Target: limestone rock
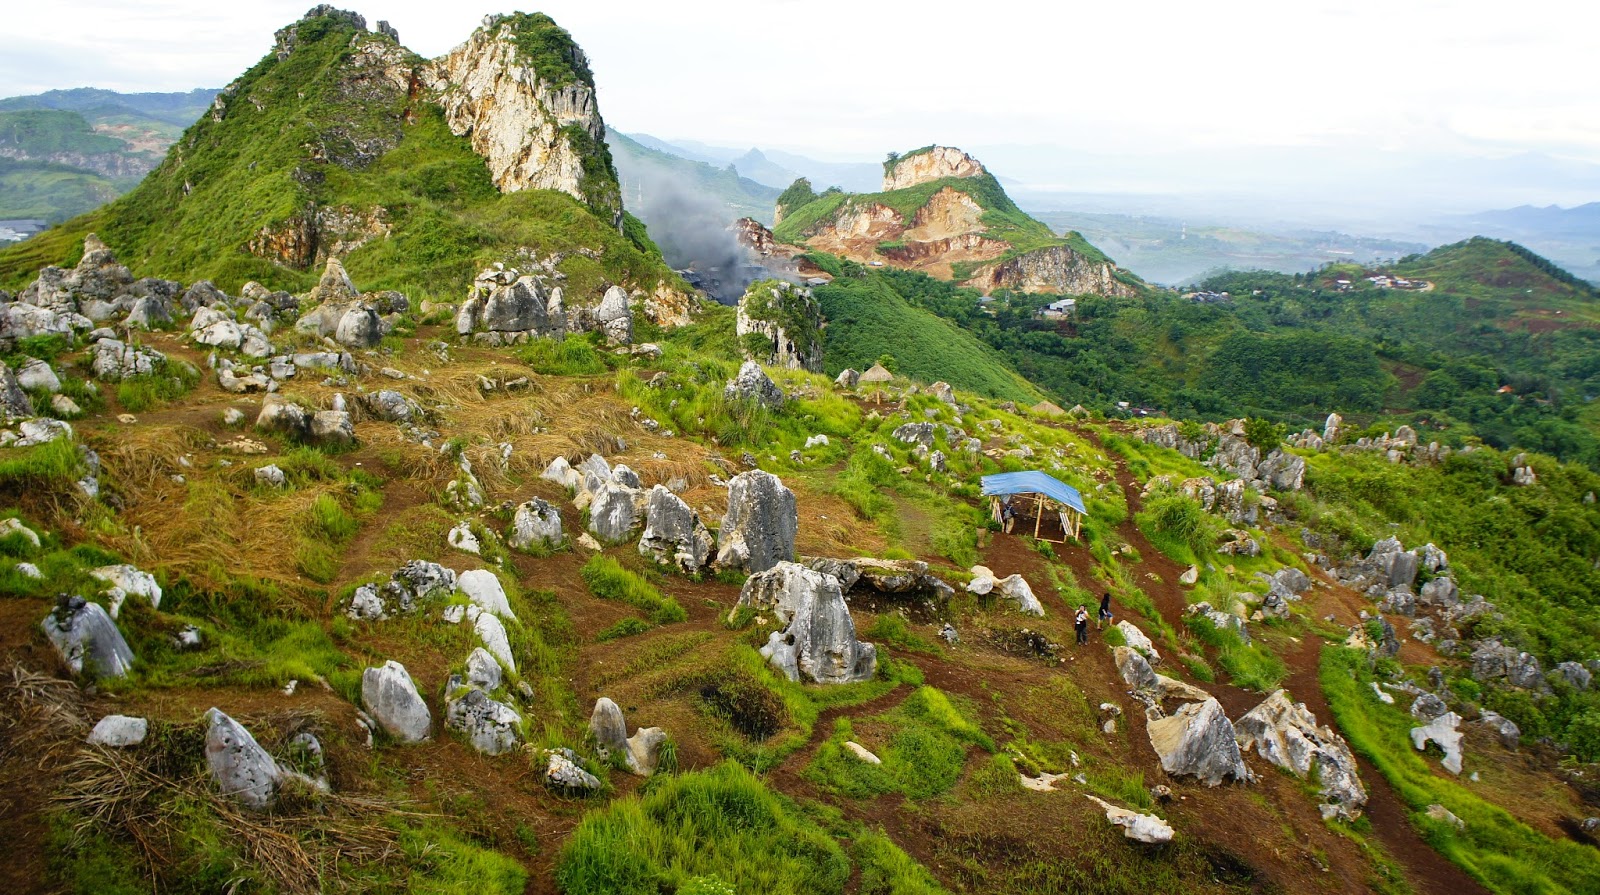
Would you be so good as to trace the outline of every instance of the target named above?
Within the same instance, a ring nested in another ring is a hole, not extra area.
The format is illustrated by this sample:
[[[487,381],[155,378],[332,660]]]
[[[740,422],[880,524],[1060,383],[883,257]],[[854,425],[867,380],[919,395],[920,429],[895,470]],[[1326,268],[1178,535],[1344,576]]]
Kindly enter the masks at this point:
[[[850,752],[855,758],[869,764],[876,765],[881,765],[882,762],[880,758],[860,744],[853,741],[847,741],[844,745],[846,750]]]
[[[38,393],[53,394],[61,390],[61,381],[48,362],[32,358],[25,358],[19,365],[15,374],[16,384],[25,391]]]
[[[996,582],[995,590],[1002,598],[1016,603],[1019,613],[1043,618],[1045,613],[1042,605],[1020,574],[1014,574]]]
[[[1447,712],[1426,725],[1412,728],[1410,734],[1414,747],[1419,751],[1424,751],[1429,741],[1436,743],[1444,752],[1445,756],[1441,764],[1445,769],[1456,775],[1461,774],[1463,757],[1462,748],[1463,735],[1458,729],[1461,718],[1453,712]]]
[[[751,361],[745,361],[734,379],[727,384],[724,390],[724,397],[730,401],[754,401],[771,410],[781,409],[787,400],[787,396],[768,376],[758,363]]]
[[[492,692],[500,687],[502,680],[502,670],[497,660],[486,650],[480,647],[474,649],[468,658],[466,664],[467,673],[465,685],[480,688],[487,692]]]
[[[653,558],[659,563],[674,565],[686,573],[695,573],[705,568],[712,555],[714,544],[712,536],[693,509],[680,498],[665,487],[658,484],[649,491],[646,498],[646,526],[638,546],[639,553]]]
[[[736,334],[741,348],[752,361],[764,365],[818,372],[822,372],[822,316],[820,308],[809,290],[776,280],[762,280],[752,284],[738,301],[736,319]],[[751,356],[752,335],[762,340],[768,347]]]
[[[1157,684],[1157,677],[1145,657],[1129,646],[1118,646],[1113,648],[1113,657],[1119,673],[1127,684],[1135,690],[1153,690]]]
[[[904,189],[945,178],[963,178],[978,177],[987,172],[978,160],[958,149],[952,147],[934,146],[925,151],[909,153],[887,165],[882,189],[885,193],[891,190]]]
[[[249,808],[260,810],[269,806],[284,775],[278,764],[244,727],[214,706],[206,714],[208,725],[205,747],[207,765],[211,776],[224,795],[234,799]]]
[[[1492,731],[1507,749],[1516,750],[1520,743],[1520,730],[1515,723],[1497,713],[1490,711],[1483,711],[1479,718],[1478,722]]]
[[[360,400],[370,414],[377,419],[389,422],[406,423],[420,420],[423,415],[421,409],[415,403],[398,392],[391,390],[382,390],[364,395]]]
[[[536,546],[551,547],[560,545],[564,539],[559,508],[539,498],[534,498],[519,505],[515,511],[510,531],[507,536],[507,544],[516,549],[529,549]]]
[[[559,455],[551,462],[541,474],[542,479],[553,482],[574,491],[580,488],[583,482],[583,476],[571,466],[565,457]]]
[[[158,609],[163,593],[162,589],[153,576],[128,564],[121,564],[96,568],[89,571],[91,577],[114,588],[120,589],[126,596],[138,597],[148,602],[153,609]],[[113,610],[113,618],[118,614]]]
[[[1324,817],[1337,816],[1346,820],[1355,820],[1366,802],[1367,794],[1359,778],[1357,763],[1345,740],[1329,727],[1318,725],[1314,716],[1303,703],[1292,703],[1284,690],[1278,689],[1234,724],[1239,748],[1247,752],[1254,748],[1262,758],[1303,778],[1316,774],[1324,801]]]
[[[615,173],[607,163],[599,177],[587,173],[596,160],[589,155],[605,142],[605,127],[600,117],[586,58],[575,48],[557,64],[558,71],[570,70],[574,76],[551,82],[536,67],[543,64],[519,50],[520,30],[541,27],[528,16],[489,16],[467,41],[425,68],[420,75],[444,109],[447,124],[455,135],[468,137],[473,148],[487,163],[491,179],[503,194],[532,188],[564,191],[599,212],[605,220],[620,219],[622,203]]]
[[[815,592],[827,586],[830,578],[833,587],[839,588],[839,580],[833,576],[792,562],[780,562],[771,568],[751,575],[742,587],[737,606],[753,608],[763,612],[771,611],[779,623],[786,624],[793,618],[800,605],[808,599],[814,599]]]
[[[316,411],[311,418],[309,430],[312,438],[325,444],[349,445],[355,443],[355,435],[352,421],[349,412],[340,410]]]
[[[311,414],[304,408],[277,394],[269,394],[264,397],[261,410],[255,422],[255,427],[263,431],[275,432],[295,437],[306,436],[310,430]]]
[[[600,697],[596,702],[591,714],[589,728],[598,746],[607,753],[619,753],[626,750],[627,736],[626,723],[620,707],[612,700],[606,697]]]
[[[396,614],[409,614],[417,610],[425,600],[447,596],[456,589],[457,577],[454,571],[434,563],[413,559],[394,573],[389,581],[378,584],[362,585],[354,593],[345,614],[353,619],[382,620]]]
[[[606,479],[592,494],[589,501],[590,518],[588,529],[603,543],[615,543],[628,539],[638,525],[643,495],[637,487],[632,487],[612,479]]]
[[[517,667],[504,626],[498,616],[474,606],[468,609],[466,613],[486,650],[494,656],[506,670],[515,673]]]
[[[61,595],[57,607],[42,621],[42,628],[63,661],[74,675],[88,674],[97,677],[123,677],[129,672],[135,657],[115,623],[103,608],[80,597]]]
[[[558,792],[576,792],[581,793],[599,791],[602,787],[601,782],[582,768],[578,761],[578,756],[568,748],[546,750],[544,754],[545,762],[543,781],[547,787]]]
[[[870,679],[876,671],[876,651],[873,645],[855,640],[855,628],[836,578],[815,572],[793,563],[785,563],[789,573],[797,578],[794,605],[785,630],[773,632],[760,653],[792,680],[800,680],[802,676],[817,683],[840,683]]]
[[[153,350],[103,337],[92,344],[89,350],[92,370],[97,379],[115,381],[134,376],[151,374],[166,360],[165,355]]]
[[[1173,829],[1164,821],[1153,815],[1139,813],[1113,805],[1092,795],[1085,794],[1087,798],[1104,809],[1107,820],[1115,826],[1122,827],[1126,838],[1148,844],[1163,844],[1171,841],[1174,835]]]
[[[405,667],[391,659],[381,667],[369,667],[363,672],[361,696],[366,711],[396,740],[406,743],[423,742],[431,733],[431,714]]]
[[[483,688],[468,686],[458,697],[453,693],[464,686],[459,677],[452,677],[448,685],[453,695],[446,700],[445,727],[463,733],[474,750],[486,755],[499,755],[516,750],[522,741],[521,732],[522,717],[514,708],[491,698]]]
[[[1161,658],[1152,641],[1139,628],[1128,621],[1124,620],[1118,622],[1116,626],[1123,636],[1127,646],[1142,654],[1153,664],[1160,664]]]
[[[774,474],[752,469],[736,476],[729,483],[728,509],[722,521],[718,544],[717,565],[723,568],[737,568],[750,573],[765,571],[778,563],[793,560],[798,521],[795,496]]]
[[[135,746],[143,742],[148,733],[148,723],[146,719],[115,714],[105,716],[97,722],[86,740],[87,744],[116,748]]]
[[[503,619],[512,620],[516,618],[500,579],[491,571],[483,569],[476,569],[462,572],[457,577],[457,588],[469,597],[475,605]]]
[[[1174,715],[1149,721],[1147,728],[1151,743],[1159,757],[1162,767],[1169,775],[1194,775],[1209,786],[1216,786],[1228,777],[1238,781],[1248,781],[1252,777],[1242,758],[1233,725],[1227,718],[1219,702],[1213,698],[1202,702],[1184,704]]]

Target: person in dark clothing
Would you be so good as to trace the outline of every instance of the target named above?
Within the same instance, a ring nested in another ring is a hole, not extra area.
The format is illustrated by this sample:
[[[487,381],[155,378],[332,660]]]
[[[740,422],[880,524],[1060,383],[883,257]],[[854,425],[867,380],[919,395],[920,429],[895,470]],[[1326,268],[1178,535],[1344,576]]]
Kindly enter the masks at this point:
[[[1074,620],[1077,644],[1082,645],[1088,643],[1088,634],[1089,614],[1085,606],[1080,604],[1075,614]]]
[[[1112,620],[1111,603],[1111,594],[1108,590],[1103,596],[1099,606],[1097,629],[1102,628]]]

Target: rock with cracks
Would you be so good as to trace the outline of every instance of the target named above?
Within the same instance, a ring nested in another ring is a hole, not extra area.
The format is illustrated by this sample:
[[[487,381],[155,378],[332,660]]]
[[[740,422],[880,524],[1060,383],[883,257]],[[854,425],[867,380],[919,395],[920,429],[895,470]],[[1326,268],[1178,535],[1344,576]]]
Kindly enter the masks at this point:
[[[714,544],[712,536],[695,511],[684,501],[662,485],[656,485],[648,493],[646,499],[646,526],[638,545],[639,554],[651,557],[659,563],[672,565],[687,573],[695,573],[705,568],[712,554]]]
[[[1171,716],[1150,720],[1147,725],[1150,741],[1160,760],[1163,770],[1169,774],[1194,776],[1209,786],[1215,786],[1230,778],[1237,781],[1250,781],[1251,775],[1243,760],[1236,738],[1236,732],[1216,698],[1210,698],[1202,702],[1185,704]]]
[[[508,545],[515,549],[548,548],[560,545],[563,539],[563,533],[560,512],[557,507],[539,498],[534,498],[517,506],[507,538]]]
[[[728,508],[719,533],[717,565],[723,568],[737,568],[750,574],[765,571],[779,563],[793,560],[798,521],[795,495],[775,475],[759,470],[751,470],[734,477],[729,484]]]
[[[1314,716],[1303,703],[1292,703],[1284,690],[1278,689],[1235,723],[1236,739],[1242,751],[1255,750],[1262,758],[1303,778],[1314,775],[1321,782],[1322,812],[1325,818],[1338,817],[1347,821],[1359,817],[1368,796],[1359,778],[1356,760],[1344,739],[1329,727],[1318,725]]]
[[[858,641],[855,636],[855,628],[837,579],[791,563],[804,582],[786,628],[772,633],[761,654],[795,682],[803,678],[819,683],[844,683],[871,679],[876,669],[876,648],[871,644]]]

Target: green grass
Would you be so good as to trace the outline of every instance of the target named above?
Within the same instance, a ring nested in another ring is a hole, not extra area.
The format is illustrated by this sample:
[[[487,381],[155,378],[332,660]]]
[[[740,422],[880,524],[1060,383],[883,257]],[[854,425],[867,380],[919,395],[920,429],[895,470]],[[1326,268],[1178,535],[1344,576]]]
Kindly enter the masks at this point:
[[[886,835],[880,832],[865,832],[855,836],[850,846],[850,857],[860,866],[860,895],[947,895],[947,890],[943,888],[926,868],[919,864],[902,850]]]
[[[626,618],[602,630],[596,637],[597,642],[608,642],[640,634],[651,630],[652,625],[642,620],[635,618]]]
[[[1255,641],[1247,646],[1235,631],[1217,627],[1208,617],[1197,615],[1186,618],[1186,624],[1197,638],[1217,649],[1217,662],[1228,674],[1235,685],[1260,692],[1268,692],[1277,688],[1288,675],[1286,665],[1275,653]]]
[[[993,752],[993,741],[940,691],[930,686],[919,687],[895,710],[862,722],[888,730],[887,741],[873,751],[883,762],[877,766],[856,758],[843,744],[857,737],[850,718],[836,718],[834,734],[821,747],[802,775],[822,788],[852,798],[865,798],[894,791],[919,800],[942,794],[954,786],[965,764],[968,746],[975,744]]]
[[[559,854],[555,879],[560,890],[575,895],[653,895],[681,887],[696,877],[715,877],[739,892],[759,892],[771,895],[818,895],[842,892],[850,873],[850,862],[840,845],[787,799],[768,790],[758,778],[731,761],[707,770],[654,779],[643,796],[629,796],[585,817]]]
[[[667,624],[687,620],[687,613],[674,598],[664,595],[644,577],[621,566],[615,559],[597,554],[582,567],[581,574],[590,591],[599,597],[624,602],[641,610],[656,624]]]
[[[1408,733],[1415,721],[1402,710],[1380,704],[1371,695],[1367,684],[1371,679],[1360,653],[1329,645],[1323,651],[1318,675],[1338,725],[1352,747],[1376,767],[1412,813],[1410,818],[1433,847],[1495,893],[1583,893],[1600,891],[1600,867],[1591,848],[1569,840],[1552,840],[1520,822],[1504,810],[1473,794],[1464,786],[1434,774],[1428,761],[1410,745]],[[1425,817],[1426,807],[1440,803],[1465,823],[1463,831]]]
[[[157,363],[152,373],[123,379],[116,385],[118,401],[127,412],[140,413],[169,404],[190,392],[199,383],[200,373],[196,368],[184,361],[167,360]]]

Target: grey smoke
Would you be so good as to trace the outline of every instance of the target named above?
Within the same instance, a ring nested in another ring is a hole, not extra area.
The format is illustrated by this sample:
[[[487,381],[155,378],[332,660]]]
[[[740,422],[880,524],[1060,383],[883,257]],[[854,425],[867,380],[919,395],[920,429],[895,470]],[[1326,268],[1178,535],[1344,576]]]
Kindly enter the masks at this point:
[[[738,215],[671,172],[642,166],[622,173],[624,205],[647,225],[649,233],[673,269],[692,271],[690,281],[723,304],[735,304],[751,281],[772,275],[761,267],[752,253],[739,243],[729,228]]]

